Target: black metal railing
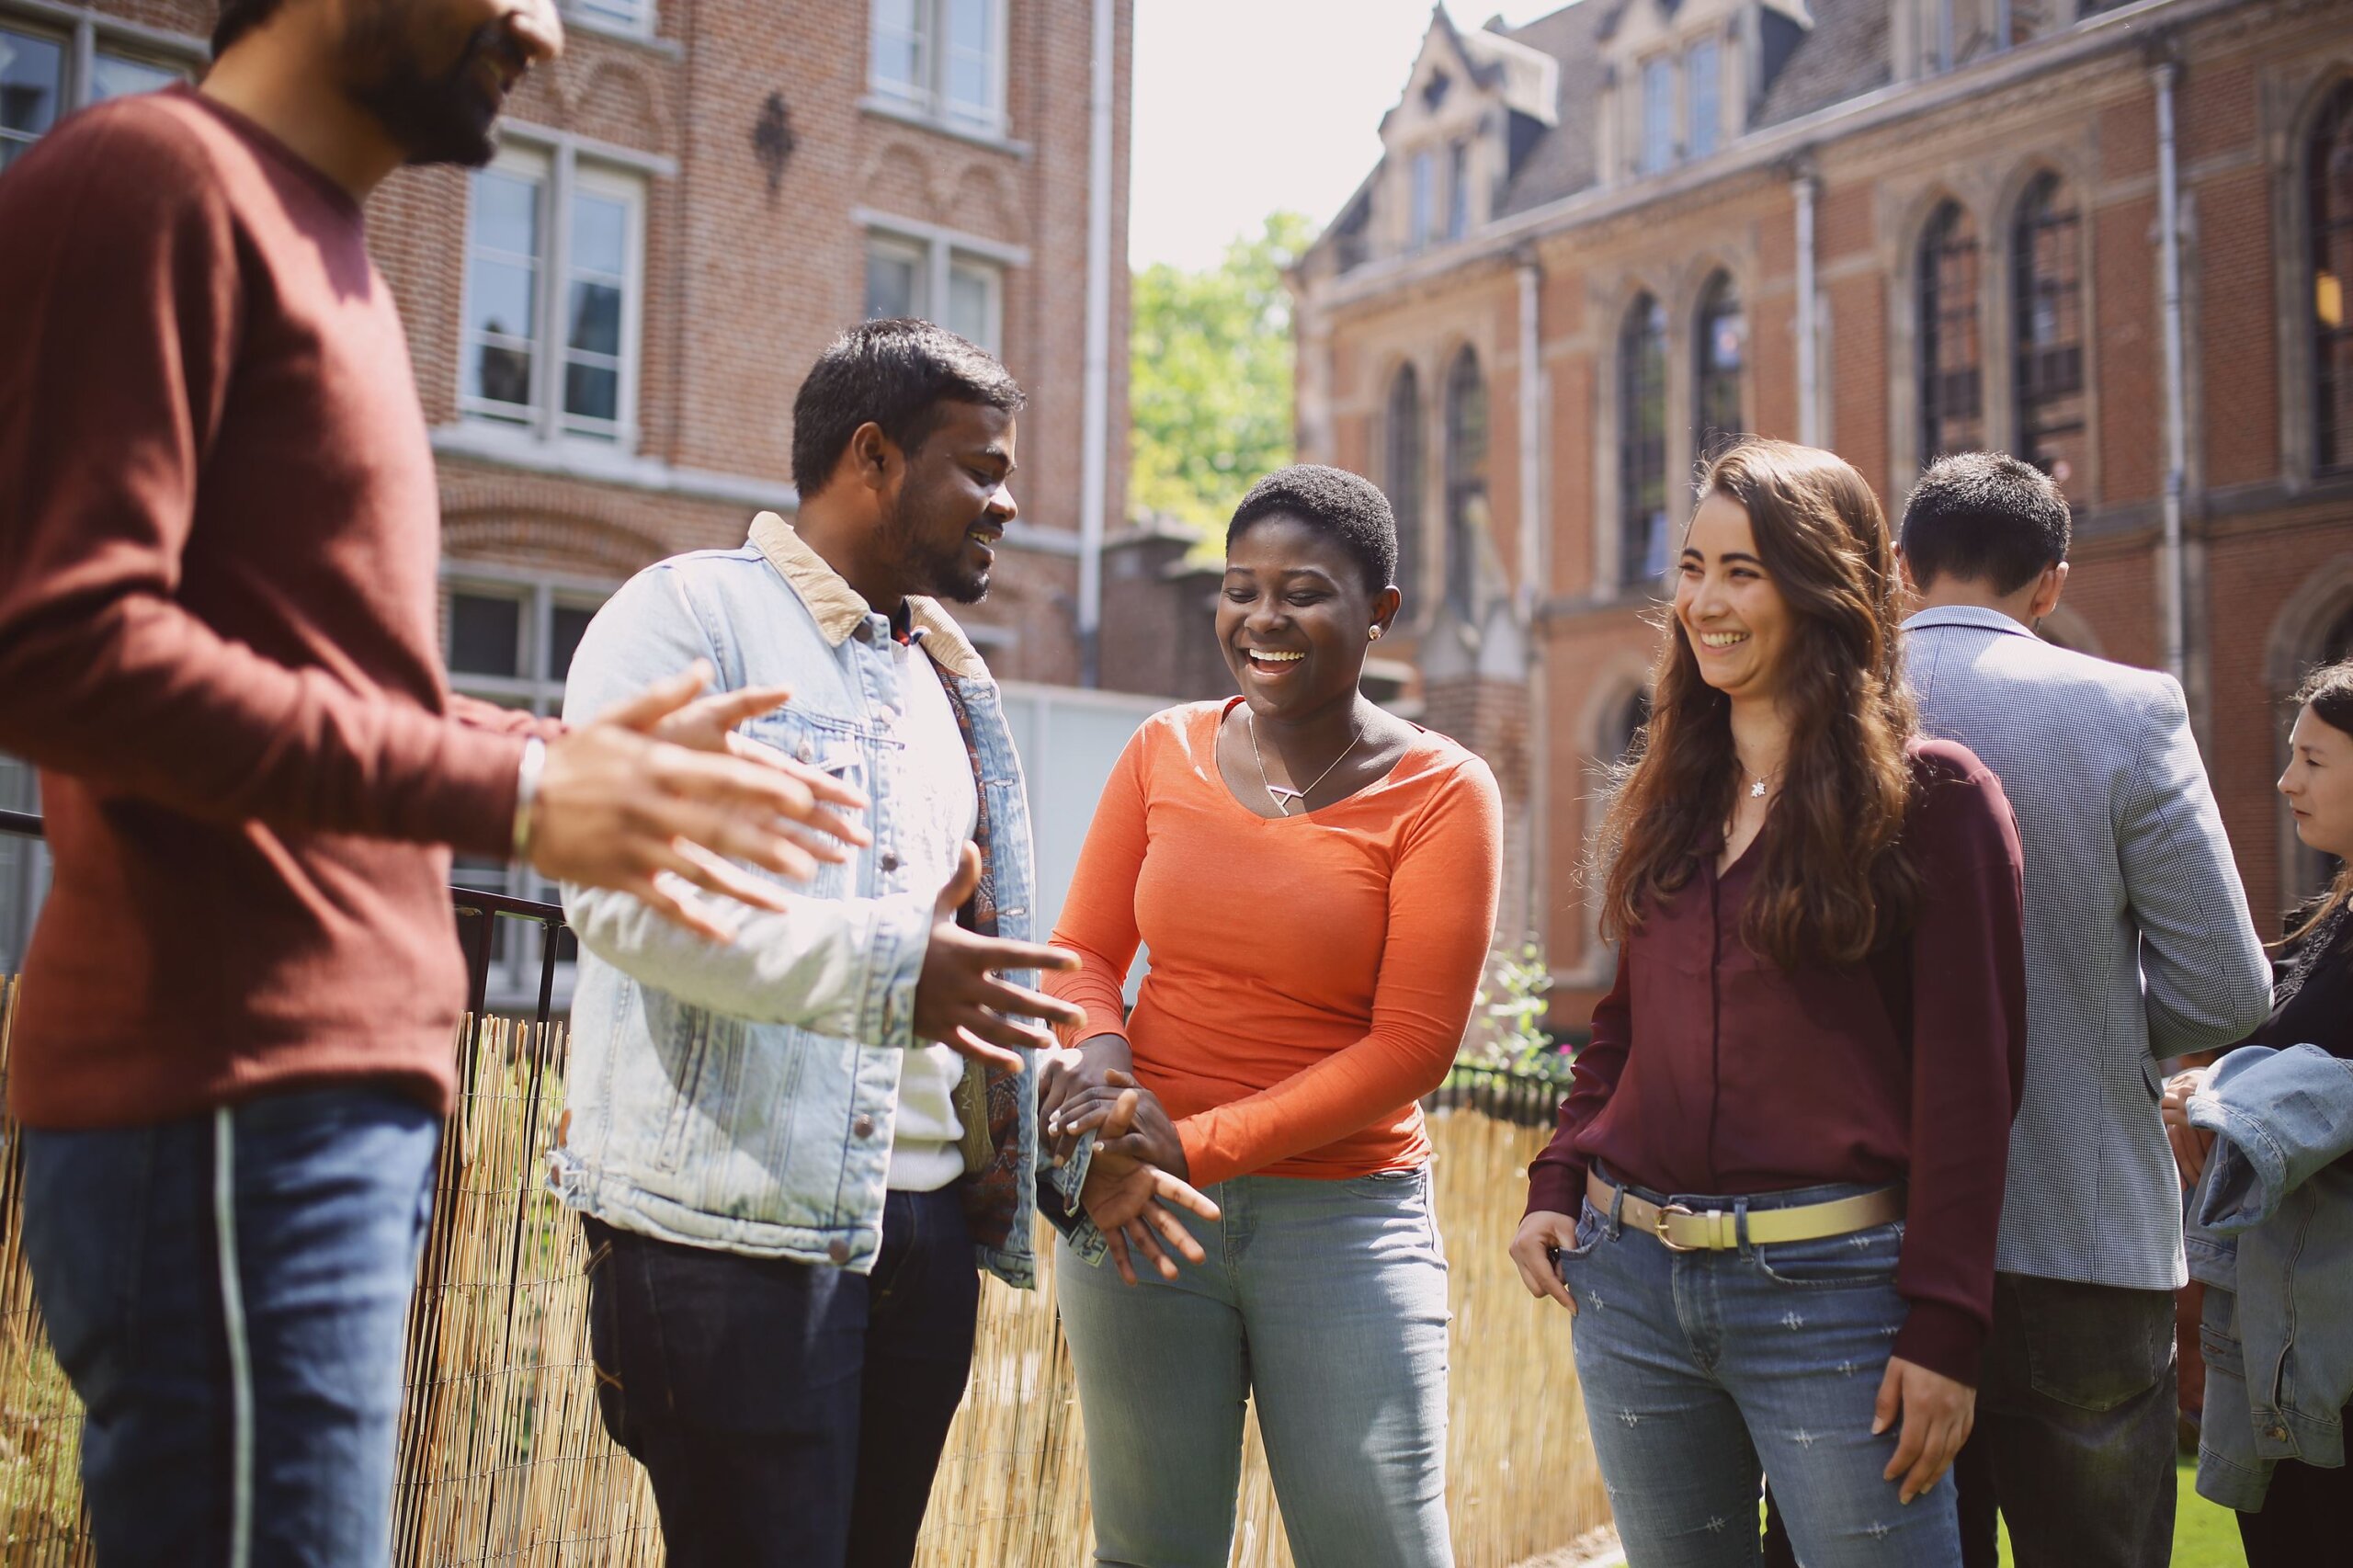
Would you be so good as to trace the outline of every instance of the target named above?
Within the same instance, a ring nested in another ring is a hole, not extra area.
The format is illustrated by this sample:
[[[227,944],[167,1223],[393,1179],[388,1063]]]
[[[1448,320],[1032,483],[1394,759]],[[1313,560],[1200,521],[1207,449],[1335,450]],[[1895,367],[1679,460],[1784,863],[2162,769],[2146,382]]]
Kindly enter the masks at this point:
[[[1451,1070],[1444,1085],[1421,1101],[1426,1111],[1470,1109],[1514,1125],[1535,1128],[1552,1124],[1568,1085],[1553,1078],[1461,1063]]]

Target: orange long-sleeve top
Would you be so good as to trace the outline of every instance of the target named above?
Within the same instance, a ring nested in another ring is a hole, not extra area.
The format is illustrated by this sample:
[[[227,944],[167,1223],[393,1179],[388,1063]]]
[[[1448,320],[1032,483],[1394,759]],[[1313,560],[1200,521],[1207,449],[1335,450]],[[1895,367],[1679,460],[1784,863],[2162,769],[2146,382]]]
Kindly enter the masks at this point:
[[[1050,977],[1047,988],[1086,1008],[1086,1023],[1064,1032],[1069,1042],[1109,1032],[1129,1040],[1138,1081],[1156,1095],[1176,1125],[1195,1185],[1251,1174],[1333,1180],[1422,1165],[1430,1155],[1418,1099],[1443,1081],[1469,1018],[1493,930],[1500,869],[1500,799],[1493,776],[1479,756],[1438,733],[1423,732],[1387,776],[1342,801],[1290,818],[1262,818],[1236,801],[1216,766],[1216,732],[1233,699],[1173,708],[1147,721],[1131,740],[1107,783],[1052,940],[1081,958],[1081,969]],[[1133,1015],[1123,1017],[1123,982],[1141,942],[1149,962]]]

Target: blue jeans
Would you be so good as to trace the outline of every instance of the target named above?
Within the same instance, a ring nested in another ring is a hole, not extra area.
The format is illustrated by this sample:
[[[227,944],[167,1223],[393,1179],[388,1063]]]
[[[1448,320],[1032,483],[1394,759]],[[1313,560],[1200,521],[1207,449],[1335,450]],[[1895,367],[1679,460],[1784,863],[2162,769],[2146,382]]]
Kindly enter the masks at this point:
[[[1904,1228],[1900,1222],[1823,1240],[1675,1254],[1650,1233],[1617,1226],[1587,1202],[1559,1271],[1578,1308],[1572,1341],[1593,1441],[1631,1568],[1751,1568],[1761,1561],[1757,1517],[1761,1474],[1768,1471],[1800,1559],[1810,1568],[1957,1568],[1961,1558],[1950,1474],[1907,1506],[1898,1504],[1898,1484],[1881,1478],[1897,1446],[1897,1430],[1872,1437],[1873,1404],[1907,1306],[1893,1288]],[[1761,1210],[1832,1200],[1870,1189],[1830,1186],[1744,1198],[1676,1195],[1694,1210]]]
[[[388,1091],[354,1087],[283,1094],[165,1124],[93,1131],[24,1131],[23,1228],[37,1298],[60,1360],[86,1409],[80,1466],[99,1561],[111,1568],[142,1564],[364,1568],[387,1562],[406,1317],[431,1195],[441,1121],[427,1108]]]
[[[889,1191],[872,1274],[654,1239],[584,1218],[589,1247],[590,1328],[600,1411],[608,1435],[645,1466],[657,1501],[670,1568],[904,1568],[911,1562],[941,1452],[968,1379],[976,1329],[980,1274],[958,1185],[930,1193]]]
[[[1246,1403],[1253,1397],[1292,1556],[1301,1568],[1446,1568],[1452,1562],[1445,1502],[1448,1327],[1447,1277],[1425,1169],[1335,1181],[1244,1176],[1208,1189],[1223,1212],[1216,1223],[1184,1215],[1210,1257],[1172,1284],[1143,1269],[1140,1286],[1125,1287],[1109,1266],[1091,1269],[1063,1245],[1057,1258],[1057,1293],[1085,1420],[1098,1562],[1137,1568],[1225,1568],[1233,1535]]]

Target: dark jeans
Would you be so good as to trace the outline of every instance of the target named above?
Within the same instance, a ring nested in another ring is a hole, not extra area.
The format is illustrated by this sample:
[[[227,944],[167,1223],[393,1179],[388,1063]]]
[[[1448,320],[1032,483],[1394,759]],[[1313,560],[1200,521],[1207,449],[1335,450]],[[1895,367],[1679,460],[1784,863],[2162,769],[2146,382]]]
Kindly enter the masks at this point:
[[[968,1378],[980,1291],[974,1253],[956,1187],[936,1192],[888,1194],[881,1245],[871,1274],[658,1241],[584,1219],[590,1249],[591,1341],[606,1430],[646,1467],[656,1498],[672,1568],[902,1568],[910,1563],[941,1451]]]
[[[2248,1568],[2305,1568],[2343,1560],[2353,1522],[2353,1468],[2321,1468],[2292,1460],[2279,1463],[2274,1469],[2260,1513],[2236,1515]],[[2353,1424],[2353,1406],[2347,1407],[2342,1419]]]
[[[1996,1276],[1994,1324],[1982,1359],[1974,1431],[1954,1465],[1965,1568],[1993,1568],[1997,1561],[1997,1514],[2008,1523],[2017,1568],[2163,1568],[2170,1558],[2176,1493],[2176,1382],[2173,1374],[2175,1303],[2172,1292],[2121,1289],[2003,1273]],[[1769,1568],[1794,1568],[1777,1519],[1768,1517],[1766,1559]]]
[[[60,1360],[86,1409],[80,1466],[99,1560],[107,1565],[365,1567],[386,1562],[406,1317],[431,1194],[440,1120],[424,1107],[392,1094],[355,1087],[282,1095],[177,1121],[127,1129],[24,1131],[23,1231],[37,1297]]]

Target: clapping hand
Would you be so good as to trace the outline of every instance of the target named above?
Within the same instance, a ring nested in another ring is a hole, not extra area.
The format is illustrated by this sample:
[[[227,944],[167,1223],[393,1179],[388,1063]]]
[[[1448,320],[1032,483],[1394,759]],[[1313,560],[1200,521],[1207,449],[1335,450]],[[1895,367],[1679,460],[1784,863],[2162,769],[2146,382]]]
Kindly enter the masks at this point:
[[[1156,1098],[1126,1074],[1114,1072],[1113,1099],[1091,1108],[1077,1133],[1094,1130],[1098,1134],[1080,1200],[1105,1238],[1121,1279],[1131,1287],[1139,1282],[1131,1255],[1142,1256],[1165,1280],[1178,1278],[1176,1264],[1162,1244],[1164,1241],[1189,1264],[1205,1263],[1206,1252],[1174,1210],[1180,1207],[1211,1221],[1221,1217],[1216,1204],[1179,1176],[1124,1148],[1135,1135],[1134,1127],[1147,1103],[1161,1124],[1168,1121]]]

